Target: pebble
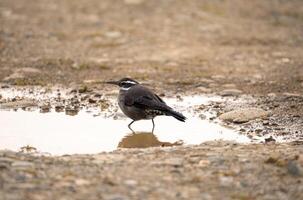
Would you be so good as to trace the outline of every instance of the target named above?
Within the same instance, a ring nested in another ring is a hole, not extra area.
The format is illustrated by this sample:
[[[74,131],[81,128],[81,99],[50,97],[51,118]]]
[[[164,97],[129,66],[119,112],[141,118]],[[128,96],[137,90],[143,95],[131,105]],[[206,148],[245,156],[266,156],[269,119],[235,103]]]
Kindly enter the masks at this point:
[[[15,72],[10,75],[4,78],[3,81],[9,81],[17,79],[21,79],[25,77],[25,75],[21,73],[17,72]]]
[[[41,113],[45,113],[50,112],[51,106],[49,105],[44,105],[40,106],[40,111]]]
[[[75,108],[71,108],[67,107],[65,110],[65,114],[67,115],[74,116],[78,114],[79,110]]]
[[[292,175],[295,176],[301,176],[303,175],[303,171],[301,166],[295,161],[289,161],[287,165],[288,172]]]
[[[80,86],[80,88],[78,90],[79,93],[83,93],[88,92],[88,87],[85,85],[84,85]]]
[[[110,38],[114,39],[118,38],[122,36],[122,33],[118,31],[108,31],[110,32],[106,32],[104,35],[108,38]]]
[[[140,4],[144,2],[144,0],[124,0],[125,5],[126,4],[135,5]]]
[[[58,112],[63,112],[64,110],[64,105],[62,104],[57,104],[55,107],[55,111]]]
[[[226,89],[222,91],[221,91],[220,95],[223,96],[237,96],[243,93],[241,90],[235,89]]]
[[[232,89],[236,87],[236,85],[234,84],[224,84],[221,86],[225,88]]]
[[[270,97],[275,97],[278,96],[274,93],[268,93],[267,96]]]
[[[17,168],[29,168],[34,167],[34,164],[30,162],[24,161],[16,161],[12,163],[11,166]]]
[[[139,183],[135,180],[130,179],[126,180],[124,182],[125,185],[130,186],[135,186]]]
[[[31,107],[35,107],[39,105],[34,101],[32,100],[28,100],[24,99],[26,100],[22,100],[10,102],[0,104],[0,108],[3,109],[13,109],[18,108]]]
[[[211,78],[217,80],[224,79],[226,77],[222,75],[214,75],[212,76],[211,77]]]
[[[1,85],[1,88],[4,89],[10,88],[10,86],[8,85]]]
[[[200,82],[206,83],[211,84],[209,83],[214,83],[214,80],[205,78],[199,79]]]
[[[36,68],[29,67],[25,67],[23,68],[17,69],[16,72],[31,73],[32,74],[37,73],[35,74],[40,73],[41,73],[41,70],[40,70]]]
[[[89,97],[88,102],[92,104],[97,102],[97,100],[92,98],[90,98]]]
[[[210,163],[210,161],[208,160],[200,160],[198,164],[200,168],[201,167],[205,167],[209,165]]]
[[[286,92],[282,94],[285,96],[290,97],[300,97],[302,96],[298,93],[290,93]]]
[[[162,164],[166,165],[170,165],[176,167],[181,167],[183,164],[183,158],[169,158],[171,159],[166,159]]]
[[[15,161],[15,160],[10,158],[4,157],[0,157],[0,163],[11,163]]]
[[[201,86],[196,88],[198,89],[197,90],[202,93],[210,93],[213,91],[211,89]]]
[[[102,199],[109,200],[126,200],[130,199],[126,196],[125,196],[118,194],[113,194],[109,195],[104,196],[104,198]]]
[[[233,183],[233,177],[229,177],[223,176],[219,178],[220,185],[224,187],[231,187]]]
[[[201,120],[206,120],[207,119],[206,115],[202,114],[200,114],[199,117]]]
[[[10,165],[8,163],[0,162],[0,171],[4,169],[9,169],[10,167]]]
[[[243,109],[239,109],[228,112],[223,114],[219,116],[219,119],[226,121],[237,123],[244,123],[249,121],[252,120],[265,117],[269,115],[269,112],[262,110],[264,109],[256,108],[241,108]]]
[[[90,185],[90,181],[83,179],[76,179],[75,182],[76,185],[81,186]]]
[[[265,138],[265,143],[275,143],[276,141],[271,135],[269,138]]]

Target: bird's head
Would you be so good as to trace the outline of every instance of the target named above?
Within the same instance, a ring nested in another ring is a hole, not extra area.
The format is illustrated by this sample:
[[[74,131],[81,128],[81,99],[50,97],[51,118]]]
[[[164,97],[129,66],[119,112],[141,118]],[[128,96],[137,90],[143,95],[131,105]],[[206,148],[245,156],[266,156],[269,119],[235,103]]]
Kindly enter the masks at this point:
[[[139,84],[140,83],[132,79],[128,78],[123,78],[117,81],[108,81],[104,83],[116,85],[120,87],[120,89],[124,89],[126,90],[130,88],[135,85]]]

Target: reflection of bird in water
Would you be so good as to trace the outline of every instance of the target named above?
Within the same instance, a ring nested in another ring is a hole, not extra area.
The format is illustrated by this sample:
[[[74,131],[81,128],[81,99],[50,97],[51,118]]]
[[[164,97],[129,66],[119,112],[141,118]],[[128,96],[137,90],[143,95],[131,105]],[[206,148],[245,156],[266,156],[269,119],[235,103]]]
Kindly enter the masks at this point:
[[[162,147],[169,146],[178,146],[183,144],[183,142],[182,141],[178,141],[173,143],[167,142],[163,142],[159,141],[157,137],[153,134],[149,132],[139,132],[141,133],[131,134],[130,134],[126,136],[119,142],[118,147],[123,148],[144,148],[151,147],[164,146]]]

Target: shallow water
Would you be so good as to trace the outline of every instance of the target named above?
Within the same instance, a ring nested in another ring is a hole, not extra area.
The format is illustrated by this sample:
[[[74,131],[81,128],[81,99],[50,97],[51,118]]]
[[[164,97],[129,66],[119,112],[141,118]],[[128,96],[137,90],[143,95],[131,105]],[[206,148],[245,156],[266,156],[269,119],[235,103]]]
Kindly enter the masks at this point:
[[[0,135],[0,149],[8,149],[17,151],[24,146],[34,147],[41,152],[46,152],[55,155],[82,153],[97,153],[103,151],[112,151],[119,147],[126,148],[139,147],[141,148],[153,146],[169,146],[185,144],[199,144],[202,142],[214,140],[232,140],[243,143],[250,142],[250,139],[242,135],[237,134],[234,130],[226,128],[220,125],[207,119],[203,120],[195,113],[193,107],[202,104],[206,104],[210,101],[215,100],[220,100],[213,97],[187,97],[182,100],[172,99],[165,99],[170,106],[174,107],[178,107],[177,111],[182,111],[184,115],[188,117],[186,123],[180,122],[171,117],[164,116],[156,117],[155,122],[156,125],[154,134],[150,133],[152,129],[152,124],[150,120],[144,120],[133,123],[132,128],[137,132],[133,135],[127,126],[132,120],[122,117],[121,113],[113,117],[107,117],[98,108],[87,110],[83,109],[77,115],[73,116],[67,115],[63,112],[60,113],[52,111],[47,113],[40,113],[39,110],[33,111],[25,111],[21,109],[16,111],[6,110],[0,111],[1,130]],[[203,113],[208,119],[212,113]]]

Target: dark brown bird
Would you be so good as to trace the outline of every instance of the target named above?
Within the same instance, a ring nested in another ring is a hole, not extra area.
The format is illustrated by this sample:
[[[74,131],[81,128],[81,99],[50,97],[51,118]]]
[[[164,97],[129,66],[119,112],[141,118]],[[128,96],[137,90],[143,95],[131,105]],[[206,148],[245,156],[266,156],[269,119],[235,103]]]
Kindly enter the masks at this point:
[[[130,130],[134,133],[135,132],[131,129],[131,125],[136,121],[141,120],[146,120],[151,119],[153,124],[152,133],[154,132],[155,125],[153,120],[156,116],[163,115],[172,116],[180,121],[185,122],[186,118],[184,115],[175,111],[164,102],[159,96],[154,93],[149,89],[143,86],[138,82],[132,79],[128,78],[124,78],[118,81],[109,81],[104,83],[112,84],[116,85],[120,87],[118,98],[118,103],[120,108],[125,115],[133,120],[128,126]]]

